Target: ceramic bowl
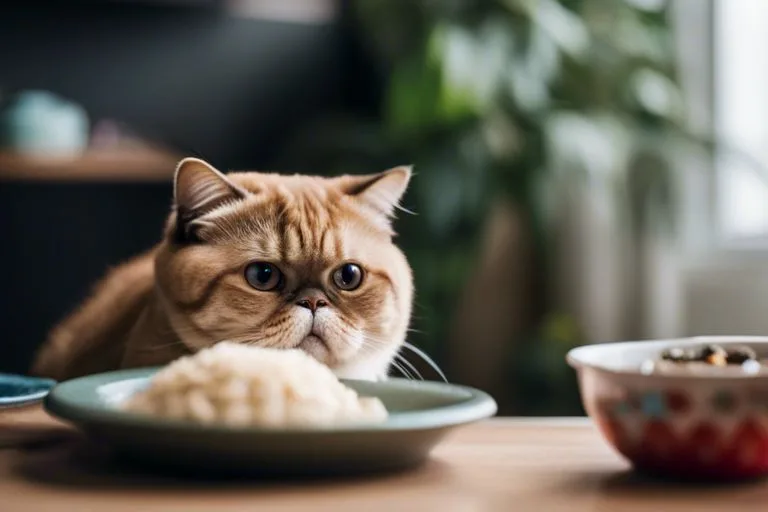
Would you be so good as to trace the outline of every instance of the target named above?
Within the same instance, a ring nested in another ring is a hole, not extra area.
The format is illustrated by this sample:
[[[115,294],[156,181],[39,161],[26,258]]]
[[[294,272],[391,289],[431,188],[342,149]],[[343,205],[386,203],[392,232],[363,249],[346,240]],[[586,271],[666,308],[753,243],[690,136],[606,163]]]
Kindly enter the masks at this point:
[[[639,370],[644,361],[658,358],[663,349],[714,343],[722,346],[745,345],[752,347],[761,359],[768,357],[768,337],[718,336],[668,340],[596,344],[575,348],[568,353],[567,361],[577,371],[582,403],[606,440],[638,470],[668,477],[691,479],[730,480],[756,477],[768,474],[768,375],[646,375]]]
[[[387,420],[380,424],[309,428],[225,427],[134,414],[122,410],[119,406],[129,395],[148,385],[157,368],[118,371],[88,376],[60,383],[46,396],[45,409],[53,415],[74,424],[112,448],[121,457],[151,468],[211,475],[337,475],[396,470],[416,465],[426,460],[434,447],[450,432],[464,425],[493,416],[497,408],[495,401],[486,393],[472,388],[436,382],[391,379],[381,382],[343,381],[363,396],[376,396],[383,402],[389,413]]]

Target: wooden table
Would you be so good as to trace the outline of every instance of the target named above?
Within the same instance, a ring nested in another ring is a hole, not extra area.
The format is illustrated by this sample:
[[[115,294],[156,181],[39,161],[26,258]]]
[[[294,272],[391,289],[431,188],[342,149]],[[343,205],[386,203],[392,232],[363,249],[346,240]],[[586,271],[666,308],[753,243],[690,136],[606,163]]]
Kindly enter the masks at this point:
[[[628,471],[628,466],[606,446],[588,421],[580,419],[534,420],[497,419],[460,429],[435,450],[433,458],[424,466],[407,472],[363,479],[290,482],[244,482],[186,481],[170,477],[134,474],[110,461],[108,455],[90,444],[74,430],[51,419],[37,408],[0,412],[0,512],[172,511],[299,510],[324,511],[462,511],[597,511],[768,510],[768,481],[708,488],[646,481]]]

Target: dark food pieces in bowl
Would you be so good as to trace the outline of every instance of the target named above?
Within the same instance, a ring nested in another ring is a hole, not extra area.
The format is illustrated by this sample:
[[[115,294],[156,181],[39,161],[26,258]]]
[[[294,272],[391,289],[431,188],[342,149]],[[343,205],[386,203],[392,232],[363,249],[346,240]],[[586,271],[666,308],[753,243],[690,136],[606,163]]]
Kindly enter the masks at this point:
[[[741,338],[710,337],[679,340],[598,344],[573,349],[567,360],[578,372],[580,390],[585,408],[606,439],[611,444],[638,469],[672,478],[729,481],[768,475],[768,369],[764,364],[768,350],[768,338]],[[753,373],[743,371],[745,363],[759,365],[760,371]],[[657,371],[645,372],[646,361],[653,361]],[[658,365],[665,366],[667,371],[658,371]]]
[[[766,361],[759,360],[755,351],[750,347],[745,345],[723,346],[712,343],[698,346],[671,347],[662,351],[658,358],[646,360],[641,366],[640,371],[644,374],[663,374],[700,373],[717,371],[740,372],[747,374],[756,374],[767,370]]]
[[[716,366],[723,366],[731,364],[742,364],[747,361],[752,360],[756,360],[757,356],[754,350],[747,346],[738,346],[726,348],[716,344],[708,344],[701,347],[688,348],[680,347],[675,347],[661,352],[661,359],[680,363],[697,362],[702,362]]]

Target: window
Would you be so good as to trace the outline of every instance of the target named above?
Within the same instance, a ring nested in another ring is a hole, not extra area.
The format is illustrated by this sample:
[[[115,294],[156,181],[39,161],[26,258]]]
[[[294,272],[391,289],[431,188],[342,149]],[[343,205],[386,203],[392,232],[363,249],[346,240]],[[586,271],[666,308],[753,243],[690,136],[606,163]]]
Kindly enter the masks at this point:
[[[768,170],[768,0],[715,0],[713,5],[714,109],[715,132],[719,140],[750,155]],[[719,240],[727,245],[758,241],[768,243],[768,175],[762,177],[759,169],[724,149],[717,152],[715,165],[717,169],[714,192]]]
[[[768,0],[674,0],[678,10],[678,35],[681,39],[681,61],[693,127],[708,131],[712,129],[724,146],[718,151],[714,162],[699,159],[683,174],[691,178],[685,185],[686,258],[680,276],[681,334],[765,335],[768,331],[768,319],[764,306],[768,301],[768,179],[760,176],[768,166]],[[725,146],[736,148],[755,159],[758,165],[753,165],[729,152]]]

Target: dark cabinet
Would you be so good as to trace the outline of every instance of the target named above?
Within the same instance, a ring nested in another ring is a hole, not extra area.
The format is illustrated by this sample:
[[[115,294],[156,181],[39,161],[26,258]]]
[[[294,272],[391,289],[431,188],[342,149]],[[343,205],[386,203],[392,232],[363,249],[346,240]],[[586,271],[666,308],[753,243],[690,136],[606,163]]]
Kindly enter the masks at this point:
[[[108,268],[118,264],[158,242],[172,199],[171,164],[168,168],[168,178],[134,180],[127,176],[115,176],[105,163],[103,180],[96,175],[98,167],[92,166],[90,179],[51,179],[12,177],[0,158],[0,264],[0,371],[25,372],[36,347],[44,340],[49,329],[77,306]]]

